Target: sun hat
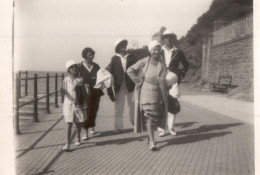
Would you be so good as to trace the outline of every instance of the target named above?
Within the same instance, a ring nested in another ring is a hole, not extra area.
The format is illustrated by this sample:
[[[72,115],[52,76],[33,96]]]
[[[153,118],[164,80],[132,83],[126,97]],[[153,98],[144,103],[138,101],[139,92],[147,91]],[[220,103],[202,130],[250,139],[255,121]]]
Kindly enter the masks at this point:
[[[66,63],[66,69],[70,68],[72,65],[76,65],[77,63],[73,60],[68,60]]]
[[[148,47],[149,53],[153,47],[154,49],[154,47],[159,45],[160,47],[161,45],[157,40],[153,40],[149,42]]]
[[[163,36],[166,35],[175,35],[171,30],[167,29],[163,32]]]
[[[125,43],[127,46],[128,42],[126,39],[117,39],[114,44],[115,50],[116,54],[117,53],[118,47],[121,43]]]

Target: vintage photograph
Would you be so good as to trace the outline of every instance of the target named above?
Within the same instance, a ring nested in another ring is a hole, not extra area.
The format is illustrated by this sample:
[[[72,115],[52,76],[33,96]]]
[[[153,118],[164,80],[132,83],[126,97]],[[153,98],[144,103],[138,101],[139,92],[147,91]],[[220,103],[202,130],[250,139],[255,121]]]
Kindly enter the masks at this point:
[[[45,174],[56,175],[88,175],[203,175],[216,174],[251,175],[255,174],[254,107],[254,27],[253,0],[165,0],[161,1],[149,0],[104,0],[100,1],[88,0],[13,0],[12,14],[13,104],[14,165],[16,175],[41,175]]]

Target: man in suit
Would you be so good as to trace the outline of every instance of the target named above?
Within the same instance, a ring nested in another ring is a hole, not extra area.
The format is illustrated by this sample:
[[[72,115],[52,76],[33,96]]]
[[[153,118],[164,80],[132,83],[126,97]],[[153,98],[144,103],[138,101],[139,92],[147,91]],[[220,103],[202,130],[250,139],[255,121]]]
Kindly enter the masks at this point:
[[[133,93],[135,86],[135,85],[132,81],[128,76],[126,72],[127,68],[131,66],[137,62],[137,58],[136,58],[132,55],[128,54],[126,49],[128,42],[127,40],[123,39],[118,39],[115,43],[115,50],[116,54],[111,58],[111,62],[110,63],[107,67],[107,69],[112,75],[114,79],[114,84],[115,96],[114,98],[110,88],[110,94],[108,90],[108,92],[110,99],[115,101],[115,133],[120,133],[120,130],[123,129],[123,119],[125,100],[127,98],[129,113],[130,121],[133,125],[134,121],[134,102]]]
[[[168,70],[176,74],[178,78],[178,84],[180,84],[181,80],[184,78],[187,71],[189,67],[189,64],[182,50],[176,47],[177,42],[177,38],[175,34],[170,30],[166,29],[163,34],[162,38],[164,44],[162,48],[162,56],[165,61],[166,66]],[[174,129],[174,123],[176,116],[176,114],[168,113],[168,129],[171,135],[176,136],[174,135],[178,135]],[[166,131],[160,128],[158,128],[159,132],[159,136],[164,136]],[[182,68],[179,67],[180,64],[182,64]]]

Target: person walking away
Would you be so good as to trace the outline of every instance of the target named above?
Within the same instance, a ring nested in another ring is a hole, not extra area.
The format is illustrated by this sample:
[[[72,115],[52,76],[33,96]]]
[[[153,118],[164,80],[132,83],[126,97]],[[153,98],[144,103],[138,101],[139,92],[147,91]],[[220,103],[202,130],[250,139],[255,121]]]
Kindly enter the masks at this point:
[[[88,106],[86,110],[87,114],[87,119],[83,124],[83,128],[85,128],[86,133],[83,135],[82,140],[84,140],[88,139],[88,130],[91,130],[89,131],[93,136],[96,132],[94,128],[96,125],[96,118],[99,107],[100,99],[103,94],[104,96],[104,93],[99,89],[95,89],[94,87],[96,83],[97,76],[97,72],[100,70],[100,66],[94,62],[93,61],[95,55],[95,51],[91,48],[88,47],[83,49],[82,54],[83,59],[84,57],[84,61],[79,64],[79,73],[80,75],[83,79],[83,84],[87,86],[88,86],[89,91]]]
[[[82,83],[82,79],[79,78],[79,74],[78,67],[77,63],[73,60],[68,60],[66,63],[66,68],[69,74],[69,76],[65,77],[63,81],[63,91],[65,98],[64,97],[63,113],[66,124],[67,122],[66,133],[66,143],[64,147],[62,149],[66,151],[70,149],[71,135],[72,123],[74,122],[76,126],[76,130],[77,132],[75,142],[75,146],[77,146],[81,144],[80,142],[81,124],[86,120],[87,116],[86,112],[87,102],[87,90],[83,84]]]
[[[128,105],[130,121],[133,125],[134,123],[134,108],[133,93],[135,86],[133,82],[126,73],[127,68],[128,68],[134,64],[137,60],[137,58],[132,55],[128,54],[126,49],[127,47],[128,41],[125,39],[118,39],[115,43],[115,49],[116,55],[112,56],[110,64],[109,64],[106,69],[112,74],[114,81],[115,98],[112,93],[110,88],[108,91],[108,95],[109,95],[111,100],[116,102],[115,103],[115,133],[120,133],[123,128],[123,118],[125,102],[125,98],[126,96]]]
[[[163,40],[164,44],[162,48],[162,56],[165,62],[167,69],[172,72],[176,74],[178,78],[178,85],[173,85],[178,87],[173,88],[178,90],[181,80],[184,79],[184,78],[189,67],[189,64],[182,50],[176,47],[177,43],[177,38],[175,34],[170,30],[166,29],[163,34]],[[176,130],[175,132],[174,125],[176,116],[169,112],[168,117],[168,129],[170,134],[176,137],[177,133]],[[158,127],[159,135],[161,137],[165,136],[166,132],[164,129]],[[180,68],[180,64],[182,64],[182,68]]]
[[[148,45],[150,56],[138,61],[137,63],[127,69],[127,73],[136,85],[135,96],[135,121],[134,132],[143,132],[143,119],[144,117],[148,133],[149,142],[149,149],[153,151],[157,149],[156,148],[154,137],[154,132],[157,127],[166,128],[166,122],[168,111],[168,100],[166,82],[166,72],[167,72],[165,64],[160,55],[161,49],[160,42],[153,40]]]

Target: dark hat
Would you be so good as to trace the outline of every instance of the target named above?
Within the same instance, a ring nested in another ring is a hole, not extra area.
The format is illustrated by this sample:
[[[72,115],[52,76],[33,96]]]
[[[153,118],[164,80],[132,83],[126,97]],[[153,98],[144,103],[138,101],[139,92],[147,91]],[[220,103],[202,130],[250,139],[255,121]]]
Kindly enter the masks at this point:
[[[114,47],[115,45],[115,52],[118,53],[118,46],[122,44],[126,44],[127,46],[128,42],[126,39],[117,39],[115,42]]]

